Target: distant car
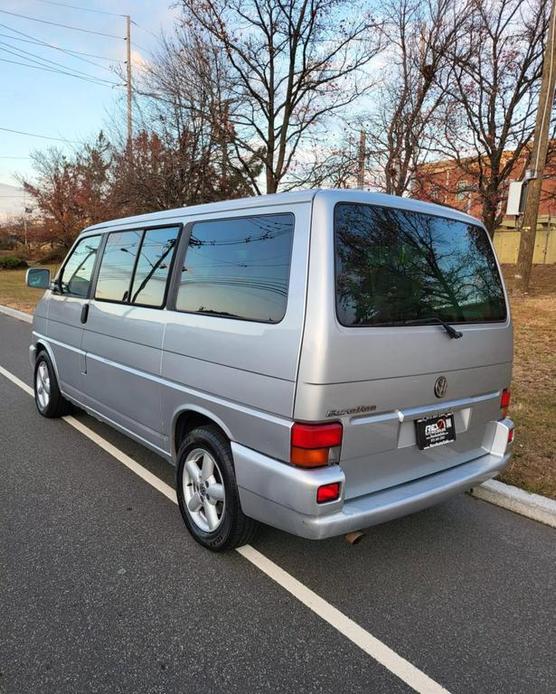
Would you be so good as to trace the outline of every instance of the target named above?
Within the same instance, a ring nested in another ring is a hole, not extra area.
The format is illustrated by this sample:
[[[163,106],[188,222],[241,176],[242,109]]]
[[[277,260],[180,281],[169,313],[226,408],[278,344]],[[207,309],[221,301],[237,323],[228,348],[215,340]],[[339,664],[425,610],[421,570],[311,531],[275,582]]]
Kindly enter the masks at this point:
[[[112,221],[90,227],[81,233],[51,285],[48,270],[30,269],[27,283],[48,288],[35,311],[30,359],[33,366],[37,409],[46,417],[60,416],[71,402],[142,443],[177,466],[177,496],[185,524],[198,543],[217,551],[249,542],[259,521],[307,538],[320,539],[354,531],[422,509],[498,474],[509,460],[514,424],[507,417],[512,360],[512,329],[505,291],[490,239],[480,222],[452,209],[409,199],[357,191],[321,190],[264,196],[177,209]]]

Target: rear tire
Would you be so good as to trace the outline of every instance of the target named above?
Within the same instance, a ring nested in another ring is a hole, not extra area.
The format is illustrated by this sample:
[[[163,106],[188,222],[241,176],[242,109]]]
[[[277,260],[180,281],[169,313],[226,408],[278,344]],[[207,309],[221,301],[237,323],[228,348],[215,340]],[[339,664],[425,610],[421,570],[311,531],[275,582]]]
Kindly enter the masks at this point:
[[[204,425],[190,431],[179,448],[176,481],[176,487],[178,503],[185,525],[195,540],[204,547],[212,551],[219,552],[231,549],[249,543],[253,538],[257,529],[257,523],[243,514],[240,503],[232,456],[228,440],[216,426]]]
[[[57,418],[66,415],[70,409],[70,404],[62,395],[59,389],[54,369],[51,361],[46,351],[41,350],[36,359],[34,373],[34,394],[35,402],[38,412],[43,416],[47,418]]]

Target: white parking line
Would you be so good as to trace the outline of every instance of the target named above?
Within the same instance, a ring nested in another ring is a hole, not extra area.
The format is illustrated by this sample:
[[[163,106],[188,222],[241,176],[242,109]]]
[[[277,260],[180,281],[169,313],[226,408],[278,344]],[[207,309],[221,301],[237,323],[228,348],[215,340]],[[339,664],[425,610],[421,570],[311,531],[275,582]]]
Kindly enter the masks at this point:
[[[448,691],[336,608],[250,545],[237,548],[237,552],[331,626],[414,690],[423,694],[448,694]],[[175,490],[77,419],[71,416],[64,416],[65,421],[173,502],[177,503]],[[33,396],[33,389],[12,373],[0,366],[0,373],[28,394]]]
[[[13,374],[5,369],[0,365],[0,373],[12,382],[29,395],[34,396],[33,388],[29,386]]]
[[[246,545],[237,549],[240,554],[256,566],[263,572],[353,643],[416,691],[429,694],[447,694],[447,690],[441,686],[355,622],[250,545]]]

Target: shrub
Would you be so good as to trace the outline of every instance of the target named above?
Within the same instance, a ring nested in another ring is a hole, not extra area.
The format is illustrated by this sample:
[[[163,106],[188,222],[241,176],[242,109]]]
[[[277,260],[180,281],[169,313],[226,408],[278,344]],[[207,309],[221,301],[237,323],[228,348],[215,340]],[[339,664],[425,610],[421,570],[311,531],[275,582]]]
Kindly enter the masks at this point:
[[[0,256],[0,269],[10,269],[27,268],[28,264],[25,260],[17,256],[9,255],[4,256]]]
[[[67,253],[67,249],[61,248],[55,248],[40,257],[39,262],[41,264],[52,264],[61,263],[65,257]]]

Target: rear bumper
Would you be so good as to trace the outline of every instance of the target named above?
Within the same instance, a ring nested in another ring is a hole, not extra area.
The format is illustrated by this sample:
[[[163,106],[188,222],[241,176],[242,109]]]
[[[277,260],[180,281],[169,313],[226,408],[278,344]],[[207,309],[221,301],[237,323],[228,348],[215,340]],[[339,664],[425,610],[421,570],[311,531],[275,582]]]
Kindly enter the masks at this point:
[[[497,435],[493,435],[492,448],[482,456],[466,463],[397,486],[345,501],[341,499],[326,504],[316,505],[316,491],[319,486],[331,482],[340,482],[344,489],[345,476],[340,466],[335,466],[313,470],[304,470],[281,463],[233,442],[232,448],[243,512],[248,516],[296,535],[310,539],[324,539],[385,522],[426,508],[479,484],[497,475],[509,461],[511,454],[501,444],[503,437],[505,445],[508,430],[514,428],[510,419],[490,424]]]

